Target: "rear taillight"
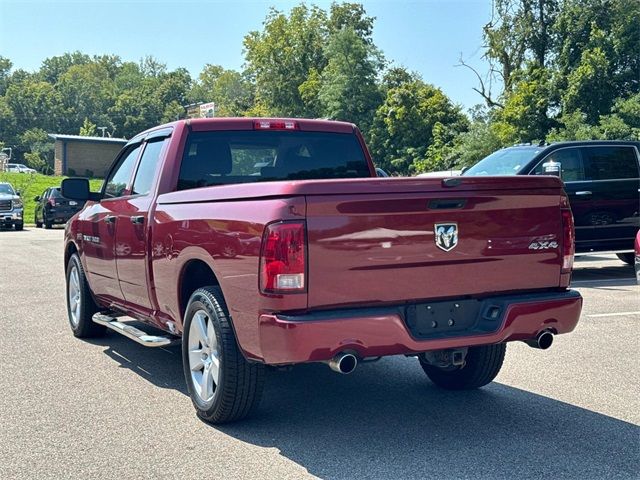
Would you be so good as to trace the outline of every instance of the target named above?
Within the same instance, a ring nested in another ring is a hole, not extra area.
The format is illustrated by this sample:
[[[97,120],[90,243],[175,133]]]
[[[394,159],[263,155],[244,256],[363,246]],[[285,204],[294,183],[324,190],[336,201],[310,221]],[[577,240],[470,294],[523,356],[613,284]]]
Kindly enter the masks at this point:
[[[572,269],[573,265],[575,249],[575,243],[574,222],[572,213],[569,208],[565,208],[561,209],[562,219],[563,234],[562,251],[563,257],[561,273],[570,273]]]
[[[295,130],[299,129],[298,123],[294,121],[286,120],[276,120],[278,121],[270,120],[254,120],[254,129],[259,130]]]
[[[298,221],[274,223],[266,226],[262,241],[262,248],[260,262],[260,290],[264,293],[293,293],[306,291],[306,240],[305,223]]]

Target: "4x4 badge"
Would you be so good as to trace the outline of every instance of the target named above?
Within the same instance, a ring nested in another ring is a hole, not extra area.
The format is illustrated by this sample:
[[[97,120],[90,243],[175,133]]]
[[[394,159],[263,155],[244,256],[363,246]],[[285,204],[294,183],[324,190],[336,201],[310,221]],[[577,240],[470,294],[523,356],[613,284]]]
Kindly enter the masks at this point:
[[[445,251],[449,251],[456,247],[458,243],[458,228],[457,223],[438,223],[434,225],[435,237],[435,242],[437,247]]]

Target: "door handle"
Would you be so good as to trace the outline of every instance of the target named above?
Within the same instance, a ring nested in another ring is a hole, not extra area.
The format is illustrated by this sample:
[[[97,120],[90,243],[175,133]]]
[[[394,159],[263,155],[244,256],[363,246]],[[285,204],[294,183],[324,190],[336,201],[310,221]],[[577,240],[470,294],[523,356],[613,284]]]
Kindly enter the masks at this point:
[[[117,217],[113,215],[108,215],[104,217],[104,222],[108,224],[114,224],[116,220]]]
[[[577,191],[576,194],[578,196],[585,196],[592,195],[592,192],[590,191]]]
[[[131,216],[130,219],[131,223],[135,224],[136,225],[140,225],[144,223],[144,216]]]

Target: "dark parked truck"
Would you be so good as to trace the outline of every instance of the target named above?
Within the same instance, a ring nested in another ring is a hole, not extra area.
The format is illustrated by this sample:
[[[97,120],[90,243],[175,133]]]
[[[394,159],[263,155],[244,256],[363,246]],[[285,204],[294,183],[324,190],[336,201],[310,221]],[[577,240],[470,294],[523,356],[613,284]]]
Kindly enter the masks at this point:
[[[378,178],[359,131],[353,124],[315,120],[267,119],[198,119],[161,126],[134,137],[117,157],[100,193],[90,193],[86,179],[67,179],[62,183],[63,196],[88,203],[67,225],[65,247],[68,312],[72,330],[77,337],[99,335],[108,327],[146,346],[162,346],[181,341],[186,385],[200,418],[216,423],[240,419],[254,410],[260,399],[266,366],[284,366],[308,362],[324,362],[337,372],[350,373],[359,363],[390,355],[414,356],[434,384],[451,389],[478,388],[492,381],[500,370],[508,341],[524,341],[543,350],[551,345],[554,335],[572,332],[578,321],[583,299],[569,287],[573,257],[573,219],[561,181],[555,177],[479,178]]]
[[[23,203],[19,193],[15,190],[11,184],[7,183],[0,183],[0,228],[9,227],[14,226],[15,230],[22,230],[24,225],[23,214]]]
[[[575,220],[577,254],[602,253],[616,253],[621,260],[633,266],[634,260],[633,245],[636,234],[640,228],[640,142],[630,141],[592,141],[561,142],[548,145],[518,145],[502,149],[491,154],[466,171],[464,176],[509,175],[556,175],[563,179]]]

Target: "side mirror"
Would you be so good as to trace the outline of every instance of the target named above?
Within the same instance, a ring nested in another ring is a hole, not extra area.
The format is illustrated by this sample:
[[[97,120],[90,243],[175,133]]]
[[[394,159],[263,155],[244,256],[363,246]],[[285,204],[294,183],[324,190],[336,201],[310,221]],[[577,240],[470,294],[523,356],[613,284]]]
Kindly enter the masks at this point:
[[[556,176],[561,177],[561,164],[560,162],[556,162],[552,160],[548,160],[550,161],[543,163],[542,168],[543,166],[543,171],[545,175],[552,175]]]
[[[384,170],[382,168],[376,167],[376,173],[378,177],[389,177],[389,174]]]
[[[16,195],[20,197],[21,196],[21,192],[20,191],[16,191]]]
[[[42,199],[41,198],[40,196],[36,196],[35,198],[34,196],[34,201],[37,202],[38,202]]]
[[[89,181],[84,178],[68,178],[61,181],[61,193],[63,197],[73,200],[86,201],[92,199],[89,186]]]

